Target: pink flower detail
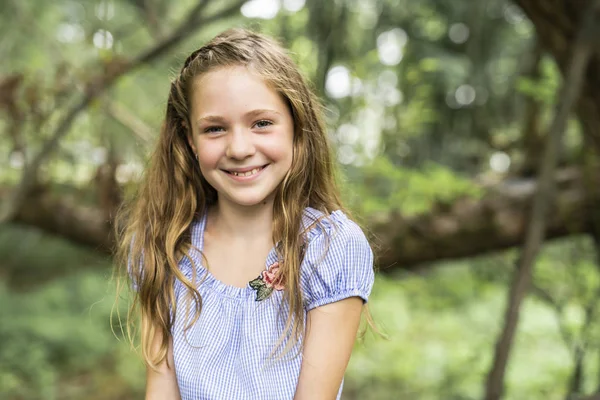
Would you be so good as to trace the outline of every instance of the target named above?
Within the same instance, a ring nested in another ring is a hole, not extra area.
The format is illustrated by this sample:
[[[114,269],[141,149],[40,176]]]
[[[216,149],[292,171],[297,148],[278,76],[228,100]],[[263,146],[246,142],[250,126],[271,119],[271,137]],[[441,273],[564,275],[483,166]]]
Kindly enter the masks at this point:
[[[265,283],[267,287],[272,288],[279,291],[284,289],[285,286],[280,276],[278,276],[280,267],[278,262],[276,262],[267,268],[269,269],[264,271],[261,274],[262,279]]]

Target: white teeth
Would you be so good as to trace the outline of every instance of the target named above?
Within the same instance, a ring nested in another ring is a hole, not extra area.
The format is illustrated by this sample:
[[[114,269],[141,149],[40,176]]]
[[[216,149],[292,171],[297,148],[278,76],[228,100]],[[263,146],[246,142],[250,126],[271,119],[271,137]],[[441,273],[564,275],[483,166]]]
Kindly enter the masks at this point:
[[[244,172],[235,172],[233,171],[230,173],[236,176],[240,176],[242,177],[249,176],[253,175],[257,173],[262,169],[260,168],[255,168],[250,171]]]

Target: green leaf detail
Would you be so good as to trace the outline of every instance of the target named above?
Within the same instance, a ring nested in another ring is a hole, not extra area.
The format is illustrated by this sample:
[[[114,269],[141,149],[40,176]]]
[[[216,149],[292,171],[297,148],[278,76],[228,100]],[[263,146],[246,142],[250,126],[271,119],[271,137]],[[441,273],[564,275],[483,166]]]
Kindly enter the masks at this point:
[[[262,287],[266,286],[265,282],[263,281],[261,276],[259,276],[259,277],[249,282],[250,287],[255,290],[258,290]]]
[[[273,288],[272,287],[268,287],[265,285],[263,286],[257,290],[257,296],[255,301],[261,301],[265,299],[273,292]]]
[[[268,287],[263,280],[261,275],[259,277],[249,282],[250,287],[257,292],[255,301],[261,301],[265,299],[272,293],[273,289],[272,287]]]

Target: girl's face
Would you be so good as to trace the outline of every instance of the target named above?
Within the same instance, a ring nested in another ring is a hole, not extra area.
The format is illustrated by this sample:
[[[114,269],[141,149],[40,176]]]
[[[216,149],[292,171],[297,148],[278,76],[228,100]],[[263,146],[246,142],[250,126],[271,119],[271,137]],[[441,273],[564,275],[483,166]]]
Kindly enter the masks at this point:
[[[220,202],[227,201],[239,206],[252,206],[273,198],[275,190],[291,167],[293,152],[293,118],[284,100],[259,77],[244,67],[237,66],[217,69],[197,77],[193,83],[190,115],[191,133],[188,137],[189,143],[197,155],[201,172],[210,185],[218,192]]]

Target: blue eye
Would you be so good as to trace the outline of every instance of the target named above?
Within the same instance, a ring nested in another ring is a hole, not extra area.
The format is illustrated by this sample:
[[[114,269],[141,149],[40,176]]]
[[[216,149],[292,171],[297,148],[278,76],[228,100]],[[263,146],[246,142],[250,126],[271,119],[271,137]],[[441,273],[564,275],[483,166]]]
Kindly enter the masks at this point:
[[[270,121],[268,120],[260,120],[255,123],[255,126],[258,128],[265,128],[272,125],[274,124]]]
[[[212,126],[204,129],[204,133],[216,133],[222,130],[223,130],[223,128],[219,126]]]

